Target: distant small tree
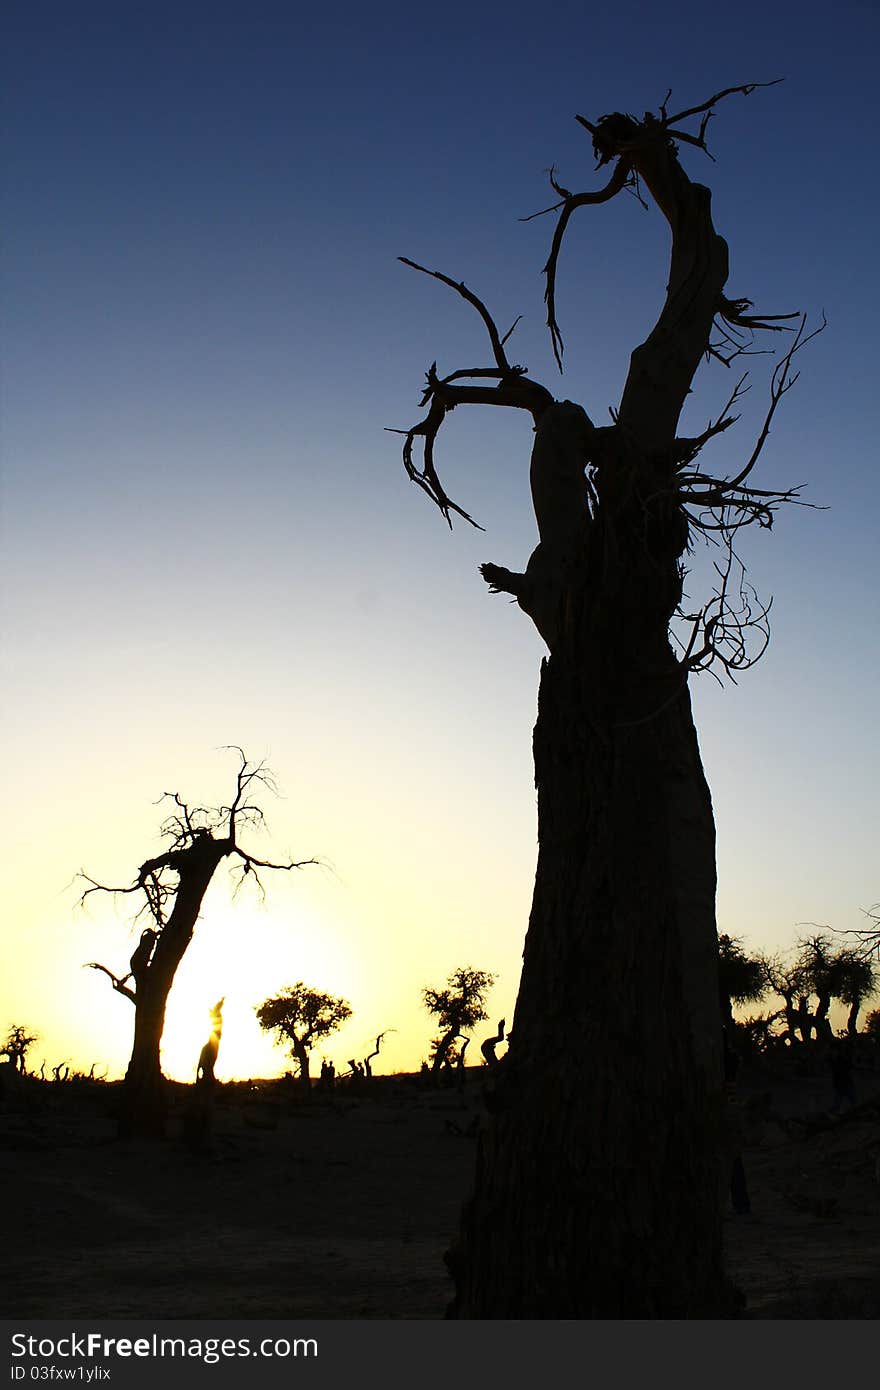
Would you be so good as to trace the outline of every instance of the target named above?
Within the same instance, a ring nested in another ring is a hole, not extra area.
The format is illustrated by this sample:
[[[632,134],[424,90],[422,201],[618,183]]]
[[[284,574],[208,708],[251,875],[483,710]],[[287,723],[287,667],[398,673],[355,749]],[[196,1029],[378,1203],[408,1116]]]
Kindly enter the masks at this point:
[[[837,994],[840,974],[839,963],[830,936],[823,932],[799,940],[799,951],[796,963],[799,968],[807,991],[816,995],[817,1003],[811,1021],[816,1030],[817,1037],[828,1039],[831,1035],[828,1013],[832,999]]]
[[[859,1013],[863,1003],[871,997],[878,985],[878,971],[863,945],[838,947],[829,931],[820,930],[799,940],[795,954],[786,961],[778,957],[761,958],[768,987],[784,1000],[788,1041],[810,1043],[814,1033],[818,1039],[830,1040],[832,1033],[829,1017],[830,1003],[835,999],[848,1006],[847,1032],[852,1035],[857,1031]]]
[[[27,1050],[38,1040],[39,1034],[29,1034],[23,1025],[11,1025],[5,1042],[0,1050],[0,1055],[6,1056],[14,1068],[23,1075],[27,1074],[26,1061]]]
[[[768,988],[783,1000],[784,1007],[785,1029],[782,1037],[789,1045],[796,1046],[799,1040],[809,1041],[809,1029],[805,1020],[812,1017],[807,1010],[803,992],[806,987],[801,966],[778,955],[761,957]],[[803,1036],[806,1029],[807,1037]]]
[[[837,988],[837,996],[841,1002],[849,1006],[849,1012],[847,1022],[847,1031],[850,1036],[856,1035],[858,1028],[858,1017],[862,1004],[874,994],[880,981],[880,973],[872,961],[855,950],[847,950],[839,954],[840,977]]]
[[[755,1053],[768,1052],[778,1040],[778,1035],[773,1031],[779,1020],[784,1016],[782,1010],[773,1013],[750,1016],[736,1021],[736,1035],[740,1052],[745,1056],[751,1056]]]
[[[436,1075],[445,1064],[453,1062],[455,1039],[488,1017],[484,1004],[485,996],[496,980],[491,973],[466,966],[455,969],[447,979],[447,988],[439,990],[427,987],[422,990],[424,1004],[430,1014],[436,1017],[442,1032],[432,1041],[431,1072]]]
[[[836,998],[849,1006],[847,1031],[852,1034],[857,1031],[858,1016],[862,1002],[873,993],[877,983],[877,973],[870,959],[860,948],[846,947],[837,950],[832,938],[827,932],[821,931],[801,940],[797,964],[807,988],[816,995],[817,1002],[812,1021],[818,1037],[831,1038],[831,1029],[828,1016],[831,1001]]]
[[[742,948],[741,941],[723,933],[719,938],[719,992],[723,1019],[732,1036],[734,1026],[733,1005],[757,1002],[767,993],[768,985],[763,964],[759,958],[749,958]]]
[[[153,922],[143,930],[126,974],[120,977],[100,962],[87,963],[108,977],[114,990],[135,1006],[134,1040],[124,1085],[120,1133],[161,1138],[165,1130],[167,1095],[159,1059],[167,1001],[178,967],[190,943],[207,889],[223,859],[231,858],[240,876],[237,887],[248,878],[263,892],[258,871],[268,869],[293,870],[316,860],[275,862],[256,858],[238,842],[241,828],[263,823],[263,811],[251,798],[258,790],[276,791],[274,780],[264,762],[251,763],[237,746],[240,764],[230,805],[210,808],[188,805],[176,792],[163,795],[173,808],[159,830],[166,848],[140,865],[132,885],[111,888],[83,874],[88,884],[81,901],[94,892],[137,895],[142,901],[137,915]]]
[[[297,1062],[300,1080],[306,1090],[310,1084],[310,1050],[319,1042],[346,1022],[352,1016],[352,1009],[346,1000],[309,988],[301,981],[292,986],[287,986],[276,996],[268,998],[255,1010],[261,1028],[276,1035],[277,1045],[289,1044],[291,1053]]]
[[[866,1017],[864,1030],[867,1036],[880,1043],[880,1009],[873,1009]]]

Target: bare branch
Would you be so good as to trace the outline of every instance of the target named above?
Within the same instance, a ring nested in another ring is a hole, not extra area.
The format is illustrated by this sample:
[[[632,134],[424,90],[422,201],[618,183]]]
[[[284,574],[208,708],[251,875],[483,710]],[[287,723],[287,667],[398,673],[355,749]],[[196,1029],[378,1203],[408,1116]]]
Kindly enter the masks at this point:
[[[509,329],[506,334],[502,337],[501,341],[502,347],[509,340],[519,323],[522,319],[522,315],[518,315]]]
[[[314,865],[322,865],[322,861],[314,858],[302,861],[275,862],[262,860],[248,854],[236,846],[233,852],[242,861],[240,865],[233,868],[233,873],[237,870],[239,876],[232,895],[237,896],[246,879],[251,879],[256,885],[260,901],[265,901],[265,889],[258,873],[258,869],[267,869],[289,871],[300,869]]]
[[[547,306],[547,325],[550,332],[554,356],[561,373],[564,344],[557,322],[555,297],[557,265],[564,235],[571,215],[578,207],[603,203],[609,201],[629,182],[632,168],[627,160],[620,158],[609,181],[603,189],[574,195],[566,194],[561,205],[562,210],[554,232],[549,256],[543,271],[545,278],[545,302]],[[555,211],[559,204],[545,211]],[[554,183],[556,191],[563,191]]]
[[[783,492],[771,492],[743,487],[744,482],[755,466],[766,442],[778,406],[783,397],[796,383],[799,373],[791,369],[795,354],[826,328],[827,322],[823,314],[821,325],[805,336],[806,315],[801,315],[799,326],[789,349],[775,367],[771,380],[770,401],[759,435],[748,461],[733,479],[714,479],[701,474],[683,474],[680,479],[682,500],[704,507],[716,507],[732,503],[747,510],[753,499],[773,499],[777,502],[795,500],[800,488],[789,489]],[[766,500],[757,504],[755,512],[756,519],[766,518],[768,505]],[[734,402],[744,377],[739,384],[725,410]]]
[[[241,761],[236,780],[236,791],[230,807],[220,807],[220,813],[228,818],[228,837],[230,844],[235,845],[236,821],[237,817],[262,819],[261,808],[247,804],[246,797],[249,789],[255,781],[277,795],[277,787],[264,759],[250,767],[243,750],[237,745],[226,745],[223,750],[237,752]]]
[[[756,331],[790,332],[795,331],[787,326],[787,321],[800,318],[798,312],[779,315],[750,315],[745,311],[752,307],[752,302],[745,298],[730,300],[722,295],[721,302],[713,327],[720,336],[716,341],[709,341],[706,351],[707,357],[713,357],[727,367],[739,356],[761,355],[765,350],[757,350],[751,346]]]
[[[864,915],[872,924],[871,928],[855,929],[847,929],[844,934],[855,937],[860,944],[854,948],[862,957],[868,958],[875,953],[880,959],[880,903],[875,903],[871,908],[862,910]]]
[[[665,112],[665,102],[661,109],[663,123],[666,128],[676,125],[680,122],[698,114],[705,113],[707,119],[711,116],[714,106],[729,95],[740,94],[747,96],[759,88],[765,88],[780,84],[784,79],[780,78],[765,82],[756,82],[729,87],[720,91],[701,104],[681,111],[672,116],[667,116]],[[705,129],[705,120],[701,126],[701,135]]]
[[[709,670],[717,661],[729,678],[736,684],[736,674],[755,664],[766,649],[770,638],[769,616],[772,600],[765,604],[760,601],[754,589],[745,580],[746,568],[734,550],[732,532],[729,527],[723,534],[724,561],[714,566],[720,582],[709,601],[697,612],[690,614],[680,613],[681,617],[692,623],[691,635],[681,658],[681,665],[688,671]],[[734,572],[738,575],[735,589],[731,581]],[[701,646],[695,645],[701,635]]]
[[[112,895],[133,893],[138,891],[141,885],[137,883],[124,887],[104,885],[89,876],[82,870],[78,876],[90,885],[81,895],[78,906],[83,907],[87,897],[96,892],[108,893]]]
[[[97,962],[89,962],[82,968],[91,968],[102,972],[110,978],[113,989],[123,995],[136,1005],[137,1001],[135,992],[128,987],[125,982],[126,977],[118,977],[105,966]]]
[[[508,362],[503,346],[513,329],[502,339],[493,318],[484,304],[463,282],[457,282],[439,271],[430,270],[408,258],[402,256],[397,258],[404,264],[420,272],[437,279],[451,288],[475,308],[487,329],[494,358],[502,377],[509,373],[522,374],[524,369],[520,367],[514,367]]]
[[[739,419],[739,415],[729,415],[730,411],[741,398],[751,388],[746,384],[748,376],[744,374],[737,383],[716,421],[710,422],[706,429],[697,437],[676,439],[676,467],[680,469],[690,463],[710,440],[726,430]]]

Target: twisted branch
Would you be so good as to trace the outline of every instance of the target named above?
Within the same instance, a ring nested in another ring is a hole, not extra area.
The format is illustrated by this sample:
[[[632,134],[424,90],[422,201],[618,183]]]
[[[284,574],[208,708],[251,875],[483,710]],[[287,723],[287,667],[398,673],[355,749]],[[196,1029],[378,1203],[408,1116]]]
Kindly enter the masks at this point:
[[[462,282],[458,282],[438,271],[432,271],[405,257],[398,257],[401,262],[440,281],[450,287],[476,309],[487,330],[496,366],[460,369],[440,378],[435,361],[428,370],[421,404],[430,406],[426,417],[407,430],[388,430],[404,435],[403,460],[407,475],[435,502],[451,529],[453,511],[477,529],[483,529],[472,517],[448,496],[440,481],[434,462],[434,443],[446,415],[458,405],[469,404],[503,406],[528,410],[536,421],[553,400],[546,388],[527,377],[525,367],[509,363],[504,347],[519,319],[503,337],[485,304]],[[414,458],[414,445],[417,438],[423,439],[422,467],[418,466]],[[494,387],[472,384],[486,379],[498,382]]]
[[[554,231],[549,256],[542,273],[545,277],[545,292],[544,297],[547,308],[547,325],[550,333],[554,356],[560,373],[563,369],[564,344],[556,316],[556,277],[559,254],[570,217],[578,207],[603,203],[609,201],[625,187],[634,187],[635,179],[631,165],[625,158],[621,158],[608,182],[603,189],[573,195],[557,184],[551,170],[550,181],[555,190],[562,195],[562,200],[550,207],[520,220],[527,221],[561,209],[561,214]]]
[[[724,562],[713,565],[720,582],[706,604],[696,613],[679,615],[692,623],[691,635],[679,663],[688,672],[710,670],[716,662],[721,665],[729,678],[736,684],[736,673],[746,670],[761,658],[770,640],[769,612],[773,601],[763,604],[754,589],[745,579],[745,565],[735,552],[732,535],[726,532],[722,542],[725,553]],[[731,578],[735,571],[739,575],[735,589]]]

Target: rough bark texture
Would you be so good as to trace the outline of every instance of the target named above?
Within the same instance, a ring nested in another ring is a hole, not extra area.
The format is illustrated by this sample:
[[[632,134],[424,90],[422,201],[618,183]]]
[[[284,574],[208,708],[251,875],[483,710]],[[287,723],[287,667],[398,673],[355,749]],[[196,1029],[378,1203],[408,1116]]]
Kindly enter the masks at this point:
[[[535,740],[541,830],[538,870],[510,1051],[498,1069],[490,1122],[481,1139],[475,1197],[466,1212],[457,1261],[457,1316],[484,1318],[688,1317],[718,1315],[728,1304],[721,1263],[718,1151],[721,1112],[720,1041],[715,958],[713,817],[685,690],[654,721],[601,736],[579,701],[578,676],[554,657],[544,667]]]

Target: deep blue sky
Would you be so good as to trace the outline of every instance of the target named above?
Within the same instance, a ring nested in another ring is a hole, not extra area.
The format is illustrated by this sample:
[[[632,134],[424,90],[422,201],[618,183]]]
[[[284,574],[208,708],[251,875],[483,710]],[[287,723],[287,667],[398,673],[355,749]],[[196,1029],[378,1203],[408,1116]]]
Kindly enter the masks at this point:
[[[829,511],[792,511],[747,546],[753,580],[775,598],[773,647],[739,688],[718,692],[704,676],[694,696],[719,825],[719,924],[757,944],[789,941],[807,918],[852,927],[877,896],[876,583],[876,185],[873,179],[878,12],[872,4],[617,5],[339,6],[257,4],[9,4],[4,33],[3,656],[10,822],[5,892],[17,919],[2,1009],[42,1026],[39,979],[50,957],[69,993],[51,1040],[59,1052],[87,1025],[94,1049],[116,1046],[100,1017],[100,979],[69,974],[95,950],[64,889],[80,864],[124,882],[149,848],[150,800],[170,783],[202,800],[204,780],[223,775],[215,746],[233,741],[270,756],[291,799],[275,816],[296,853],[325,853],[339,877],[280,890],[287,929],[269,965],[299,978],[307,933],[315,985],[349,992],[365,1037],[407,1003],[396,1062],[413,1062],[419,1047],[418,990],[465,961],[500,972],[498,1012],[511,1009],[535,857],[529,740],[541,647],[522,614],[486,594],[475,566],[487,558],[519,568],[535,541],[527,487],[529,422],[492,411],[450,420],[438,452],[451,493],[487,527],[486,535],[444,523],[403,475],[392,427],[415,421],[424,368],[474,365],[486,356],[480,323],[451,292],[398,265],[400,253],[467,280],[506,325],[523,313],[511,351],[558,394],[580,400],[598,421],[619,398],[630,351],[649,329],[664,292],[668,238],[662,218],[625,197],[574,219],[559,271],[560,319],[568,348],[560,382],[543,326],[542,279],[552,220],[517,221],[550,202],[548,165],[573,189],[595,186],[589,142],[572,117],[657,106],[668,86],[685,107],[732,83],[786,77],[783,85],[721,103],[710,133],[717,164],[687,150],[687,169],[711,184],[716,224],[731,246],[731,288],[768,312],[826,312],[830,327],[809,351],[762,460],[762,485],[807,483],[806,496]],[[764,404],[771,358],[756,357],[744,421],[715,446],[717,467],[742,459]],[[700,373],[688,422],[701,427],[727,396],[728,376],[716,366]],[[104,953],[127,957],[128,937],[108,924]]]

